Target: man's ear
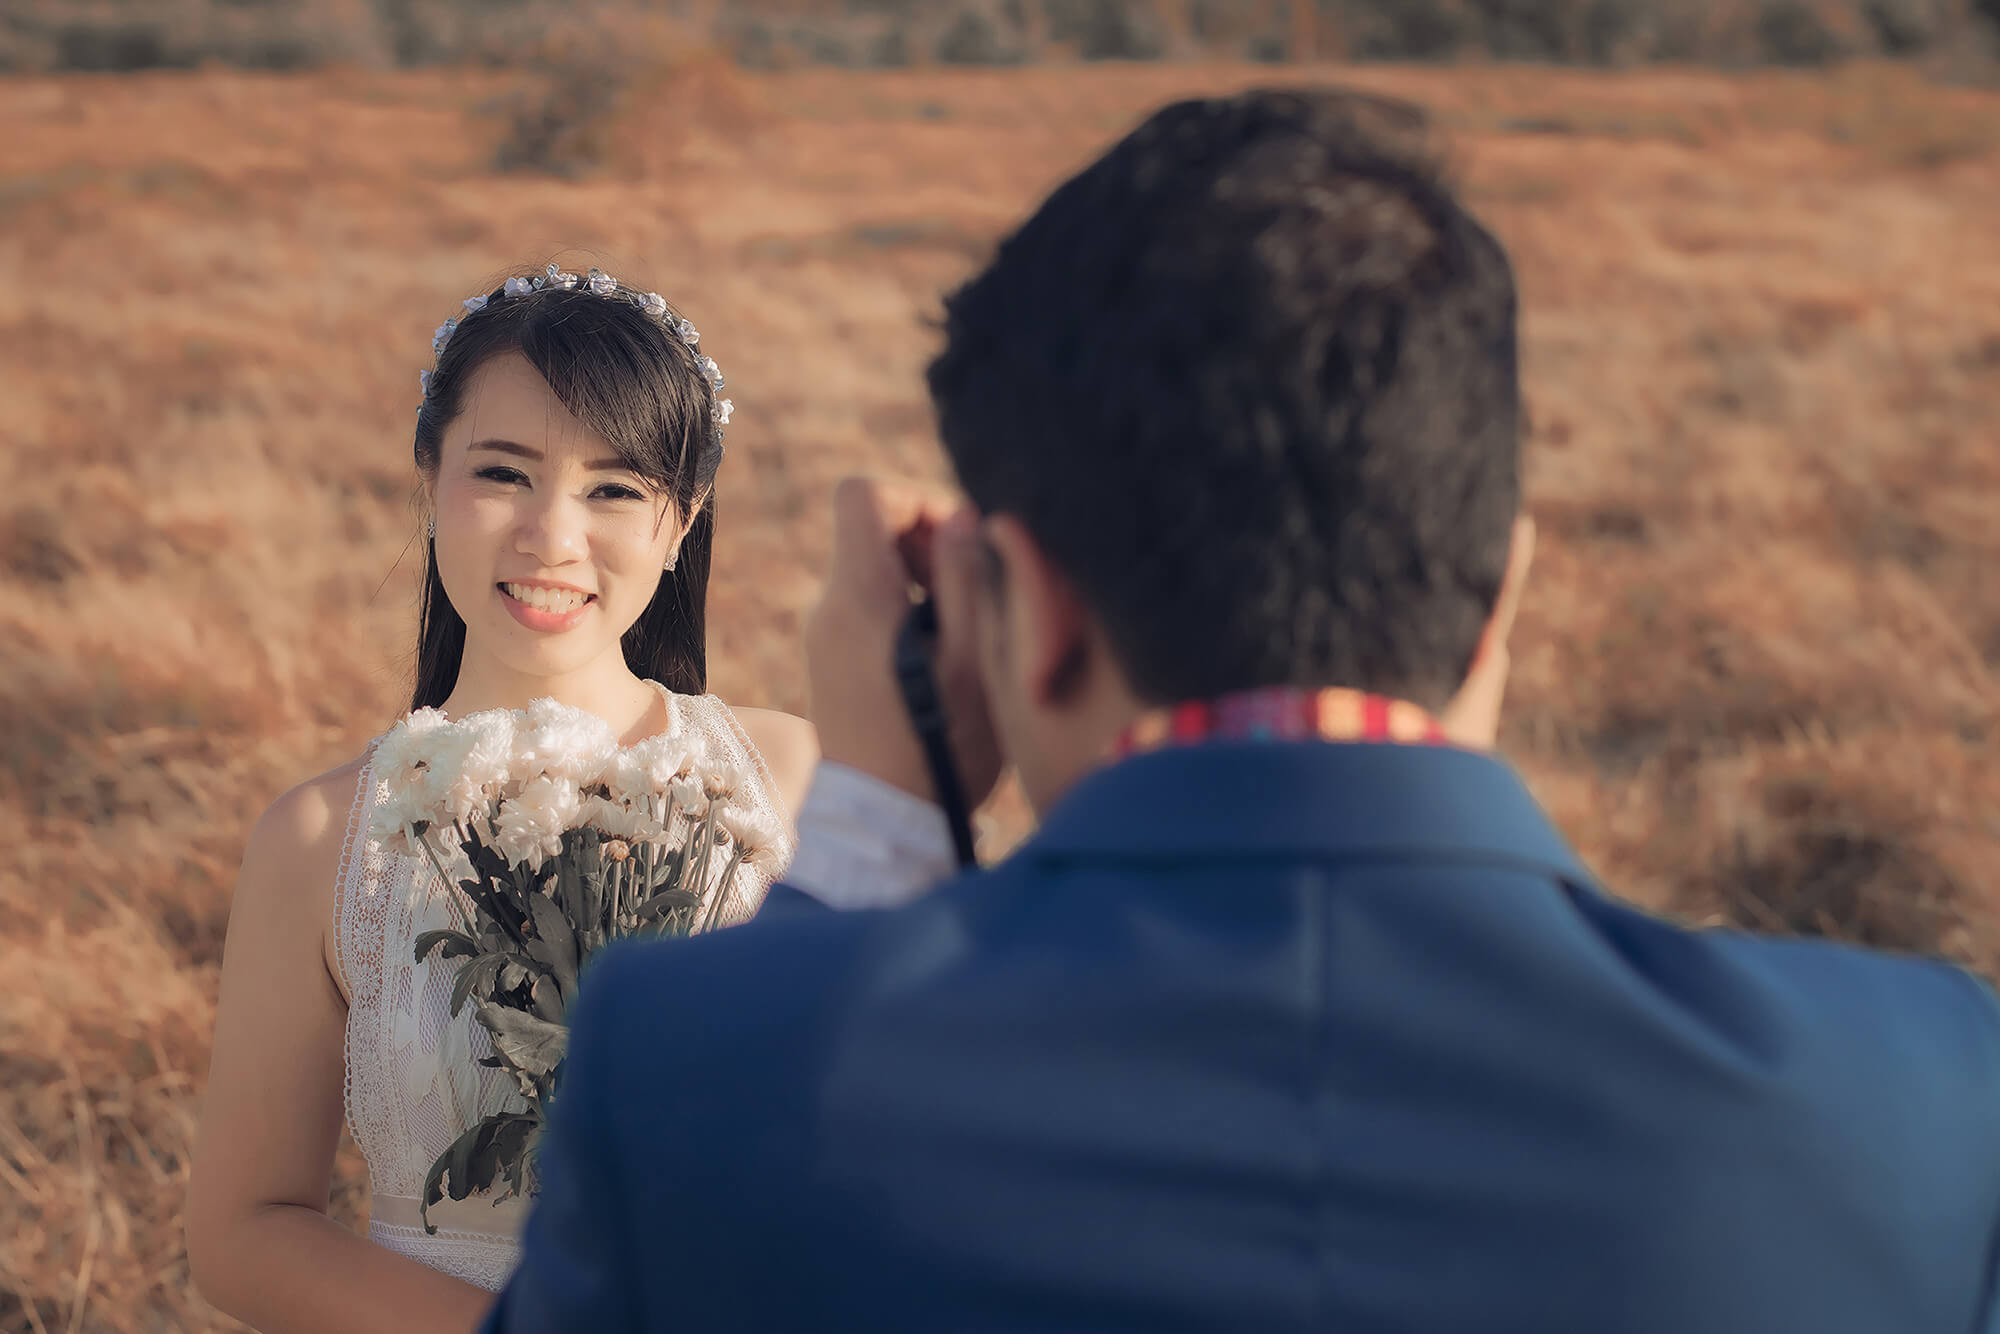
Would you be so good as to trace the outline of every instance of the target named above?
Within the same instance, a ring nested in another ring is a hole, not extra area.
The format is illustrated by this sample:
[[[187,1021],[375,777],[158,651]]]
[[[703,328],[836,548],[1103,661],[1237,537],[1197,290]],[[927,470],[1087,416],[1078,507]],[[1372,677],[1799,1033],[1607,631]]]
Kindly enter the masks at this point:
[[[1491,644],[1504,648],[1510,638],[1515,620],[1532,565],[1537,539],[1536,527],[1532,518],[1524,514],[1516,516],[1512,529],[1508,565],[1494,610],[1482,639],[1482,649]]]
[[[1439,717],[1440,724],[1453,741],[1466,746],[1487,750],[1497,743],[1502,703],[1511,666],[1509,640],[1532,563],[1536,540],[1534,520],[1522,514],[1513,523],[1508,563],[1499,594],[1482,636],[1468,676],[1455,697]]]
[[[984,520],[985,540],[997,563],[999,584],[996,610],[1006,628],[1007,671],[1014,674],[1026,697],[1044,705],[1061,705],[1070,697],[1089,658],[1089,622],[1083,604],[1067,577],[1052,563],[1025,527],[1013,516],[1001,514]]]

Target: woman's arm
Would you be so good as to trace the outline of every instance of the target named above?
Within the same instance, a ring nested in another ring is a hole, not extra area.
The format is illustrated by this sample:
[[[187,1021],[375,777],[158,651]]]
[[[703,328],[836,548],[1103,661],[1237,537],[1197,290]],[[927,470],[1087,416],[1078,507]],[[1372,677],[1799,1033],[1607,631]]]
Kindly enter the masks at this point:
[[[809,721],[783,712],[753,708],[735,710],[738,721],[764,759],[783,803],[786,818],[795,821],[801,808],[820,754],[817,731]]]
[[[343,1115],[345,1004],[326,963],[333,889],[359,762],[293,790],[268,809],[253,830],[238,879],[226,941],[217,1029],[192,1175],[186,1230],[191,1270],[208,1301],[268,1334],[320,1334],[471,1331],[490,1303],[490,1294],[373,1244],[327,1217],[332,1168]]]

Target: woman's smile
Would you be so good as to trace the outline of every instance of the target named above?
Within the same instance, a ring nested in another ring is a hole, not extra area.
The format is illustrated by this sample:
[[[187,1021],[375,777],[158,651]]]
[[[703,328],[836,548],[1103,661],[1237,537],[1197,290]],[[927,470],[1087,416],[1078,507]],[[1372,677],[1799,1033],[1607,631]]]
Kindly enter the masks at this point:
[[[504,582],[496,585],[502,601],[516,621],[535,631],[549,633],[566,631],[576,625],[596,602],[596,596],[570,587],[535,583]]]

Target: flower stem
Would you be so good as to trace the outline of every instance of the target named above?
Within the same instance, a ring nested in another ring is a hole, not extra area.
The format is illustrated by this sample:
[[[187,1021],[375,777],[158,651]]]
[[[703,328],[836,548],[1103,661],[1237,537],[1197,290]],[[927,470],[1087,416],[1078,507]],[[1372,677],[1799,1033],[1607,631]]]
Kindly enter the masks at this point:
[[[745,855],[740,843],[733,851],[719,883],[712,908],[702,930],[714,930],[720,922],[725,906],[733,896],[736,877]]]
[[[476,943],[478,936],[476,926],[472,920],[469,909],[459,901],[460,895],[456,885],[443,863],[441,857],[431,843],[428,832],[417,840],[424,848],[439,875],[444,888],[445,895],[466,935]]]

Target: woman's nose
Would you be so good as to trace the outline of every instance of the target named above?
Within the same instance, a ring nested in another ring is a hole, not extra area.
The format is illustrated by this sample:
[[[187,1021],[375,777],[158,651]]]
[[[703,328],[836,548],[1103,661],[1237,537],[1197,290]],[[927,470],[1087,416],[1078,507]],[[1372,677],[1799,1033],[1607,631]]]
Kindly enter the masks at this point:
[[[558,497],[549,502],[536,505],[524,519],[517,533],[517,550],[547,566],[554,566],[581,559],[588,547],[583,517],[575,506]]]

